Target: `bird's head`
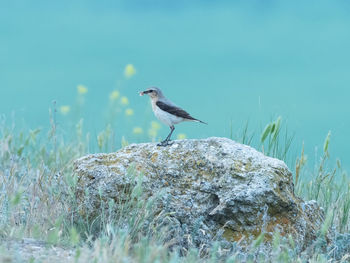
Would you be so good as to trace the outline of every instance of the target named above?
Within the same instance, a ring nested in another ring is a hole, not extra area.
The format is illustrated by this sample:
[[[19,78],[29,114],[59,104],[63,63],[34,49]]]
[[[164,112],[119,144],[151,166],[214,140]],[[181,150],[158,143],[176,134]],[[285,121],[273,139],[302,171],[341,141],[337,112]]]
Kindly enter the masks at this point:
[[[142,96],[146,94],[151,98],[154,99],[158,98],[163,96],[161,90],[159,88],[155,87],[152,87],[144,91],[140,92],[140,96]]]

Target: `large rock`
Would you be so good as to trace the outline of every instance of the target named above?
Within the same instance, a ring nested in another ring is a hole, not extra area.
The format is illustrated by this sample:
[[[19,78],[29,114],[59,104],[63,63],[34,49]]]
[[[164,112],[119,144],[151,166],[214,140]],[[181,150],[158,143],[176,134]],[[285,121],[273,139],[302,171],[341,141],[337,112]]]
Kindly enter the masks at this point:
[[[216,137],[198,140],[187,140],[175,141],[170,147],[158,147],[155,143],[133,144],[122,149],[117,152],[108,154],[93,154],[78,159],[75,163],[75,171],[78,177],[78,185],[77,198],[82,203],[80,213],[93,218],[100,213],[101,202],[111,199],[119,201],[124,192],[120,191],[132,183],[127,172],[131,166],[144,174],[143,187],[146,198],[160,191],[164,192],[157,204],[158,214],[165,211],[173,219],[170,227],[177,228],[170,232],[179,245],[185,248],[190,240],[195,246],[208,246],[214,239],[227,246],[236,240],[243,246],[248,244],[262,233],[266,233],[264,239],[268,244],[272,237],[272,233],[277,229],[282,236],[292,236],[297,246],[302,250],[314,240],[322,222],[322,211],[314,201],[306,202],[295,196],[291,172],[283,161],[268,157],[252,148],[235,142],[229,139]]]

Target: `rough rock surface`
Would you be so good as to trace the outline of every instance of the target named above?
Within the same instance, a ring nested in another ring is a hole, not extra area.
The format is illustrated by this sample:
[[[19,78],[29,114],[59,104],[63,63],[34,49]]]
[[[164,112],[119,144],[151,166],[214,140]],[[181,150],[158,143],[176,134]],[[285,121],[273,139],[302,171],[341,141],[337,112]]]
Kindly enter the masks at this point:
[[[170,147],[158,147],[155,143],[133,144],[122,149],[117,152],[108,154],[93,154],[78,159],[75,163],[75,172],[78,177],[78,185],[77,198],[82,204],[80,212],[91,217],[98,215],[102,195],[102,200],[112,199],[117,200],[123,194],[118,191],[130,183],[127,174],[127,170],[131,165],[144,174],[143,186],[147,197],[160,191],[164,191],[157,206],[158,211],[169,212],[174,222],[171,227],[178,228],[171,233],[177,233],[177,240],[181,246],[186,247],[189,240],[198,247],[209,245],[214,239],[228,246],[235,241],[241,245],[248,244],[262,233],[266,233],[264,239],[268,244],[272,237],[272,232],[278,229],[282,236],[292,236],[296,245],[302,250],[314,240],[322,222],[322,211],[315,201],[305,202],[294,195],[294,189],[291,172],[283,161],[268,157],[252,148],[235,142],[229,139],[212,137],[207,139],[175,141]]]

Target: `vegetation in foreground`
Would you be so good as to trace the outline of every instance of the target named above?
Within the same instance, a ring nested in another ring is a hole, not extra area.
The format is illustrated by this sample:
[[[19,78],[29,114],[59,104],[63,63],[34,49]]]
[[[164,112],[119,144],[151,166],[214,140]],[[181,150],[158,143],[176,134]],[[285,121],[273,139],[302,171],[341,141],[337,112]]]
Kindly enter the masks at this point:
[[[114,141],[112,131],[115,127],[112,122],[94,138],[83,132],[83,121],[78,121],[75,127],[73,138],[65,139],[57,127],[55,107],[51,112],[51,128],[46,136],[40,129],[17,132],[14,126],[9,126],[3,117],[0,124],[0,239],[7,240],[28,237],[46,241],[50,244],[63,246],[74,251],[73,261],[78,262],[243,262],[317,262],[350,261],[350,251],[349,215],[350,209],[350,181],[339,160],[332,166],[329,153],[330,133],[326,136],[322,155],[313,169],[307,165],[307,158],[302,148],[300,156],[296,160],[294,170],[294,181],[296,194],[306,200],[316,200],[325,210],[325,222],[314,245],[301,254],[297,253],[292,240],[285,242],[276,231],[273,241],[273,250],[269,256],[260,252],[263,238],[258,237],[245,254],[236,249],[228,255],[223,256],[223,252],[214,239],[211,251],[208,255],[202,255],[198,249],[194,247],[185,252],[168,248],[172,246],[164,240],[161,227],[148,222],[153,222],[152,204],[154,200],[142,200],[142,187],[134,173],[136,185],[131,192],[133,198],[124,204],[121,212],[116,215],[107,212],[101,213],[100,217],[91,222],[75,213],[78,209],[74,196],[77,179],[72,172],[72,163],[75,159],[88,153],[92,140],[97,146],[99,151],[108,151],[114,148],[110,146]],[[254,140],[254,136],[248,132],[248,125],[235,139],[244,143],[251,144],[266,154],[286,160],[292,139],[283,127],[281,117],[266,126],[258,139]],[[117,111],[110,112],[111,120],[127,118],[134,114],[126,97],[121,96],[117,90],[110,94],[110,107]],[[152,122],[147,135],[152,140],[156,140],[159,124]],[[80,85],[78,89],[78,108],[82,106],[87,87]],[[131,127],[134,136],[144,136],[142,127]],[[62,114],[66,114],[71,110],[69,106],[62,106],[57,109]],[[0,255],[5,257],[7,252],[0,244]],[[326,241],[325,234],[328,230],[331,238]],[[122,139],[122,146],[128,143]],[[107,205],[113,207],[111,202]]]

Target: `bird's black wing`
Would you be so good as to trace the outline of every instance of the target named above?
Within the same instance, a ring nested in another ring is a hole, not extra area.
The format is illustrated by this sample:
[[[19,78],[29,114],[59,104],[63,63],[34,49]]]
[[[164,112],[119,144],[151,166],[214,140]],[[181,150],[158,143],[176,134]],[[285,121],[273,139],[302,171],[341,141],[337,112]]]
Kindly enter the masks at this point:
[[[198,120],[194,118],[188,113],[182,109],[178,107],[169,105],[160,101],[157,101],[156,104],[160,109],[178,117],[181,117],[185,119],[194,120]]]

